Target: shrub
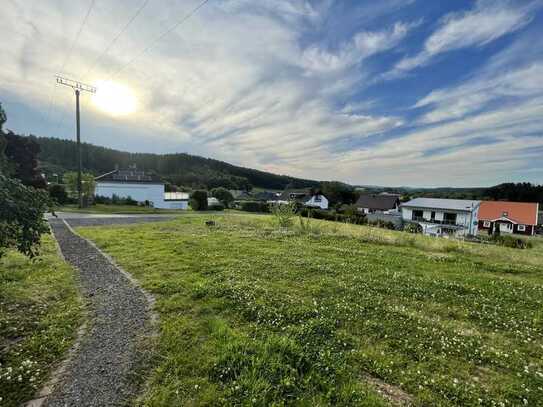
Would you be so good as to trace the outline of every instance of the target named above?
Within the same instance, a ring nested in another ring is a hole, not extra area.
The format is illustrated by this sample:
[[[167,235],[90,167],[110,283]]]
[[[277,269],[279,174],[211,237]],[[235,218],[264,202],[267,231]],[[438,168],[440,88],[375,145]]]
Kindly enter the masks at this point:
[[[266,213],[270,212],[270,207],[267,203],[260,201],[241,201],[239,205],[240,205],[240,210],[250,212],[262,212]]]
[[[45,212],[52,208],[52,201],[48,194],[45,190],[40,190],[25,186],[19,181],[0,175],[0,216],[0,257],[6,248],[13,248],[30,257],[37,255],[37,248],[40,242],[41,235],[48,232],[49,228],[47,222],[44,217]]]
[[[203,211],[207,210],[208,206],[207,197],[208,199],[207,191],[203,190],[197,190],[192,192],[190,196],[190,205],[193,210],[198,211]]]
[[[49,195],[54,201],[60,205],[66,204],[69,200],[68,195],[65,188],[62,184],[53,184],[49,186]]]
[[[222,204],[220,203],[218,204],[212,204],[208,206],[208,210],[219,211],[223,211],[225,208],[226,207]]]
[[[491,239],[494,242],[499,245],[512,248],[524,249],[532,247],[532,243],[528,240],[513,236],[505,235],[493,235]]]
[[[124,203],[123,204],[131,206],[137,206],[138,204],[138,202],[131,197],[129,196],[124,199]]]
[[[423,230],[421,225],[417,223],[406,223],[404,227],[404,231],[410,233],[418,234],[422,233]]]
[[[219,187],[211,190],[211,196],[216,198],[221,202],[224,207],[229,207],[234,200],[234,198],[230,191],[223,187]]]
[[[368,225],[391,230],[395,230],[396,228],[394,224],[390,221],[379,220],[375,220],[375,221],[368,222]]]
[[[276,203],[270,205],[270,210],[274,217],[279,227],[286,228],[291,226],[293,221],[293,217],[295,216],[296,212],[296,206],[292,203],[284,204]]]

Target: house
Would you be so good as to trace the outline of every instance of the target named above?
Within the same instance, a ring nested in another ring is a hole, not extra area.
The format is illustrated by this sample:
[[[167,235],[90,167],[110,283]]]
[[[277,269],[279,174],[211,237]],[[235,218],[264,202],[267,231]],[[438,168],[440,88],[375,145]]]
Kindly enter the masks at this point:
[[[114,195],[121,198],[126,198],[130,197],[139,203],[148,203],[155,208],[172,209],[188,209],[188,194],[184,193],[164,193],[164,184],[157,175],[138,170],[134,167],[125,170],[117,169],[102,175],[95,178],[96,184],[95,195],[110,198]]]
[[[457,237],[461,236],[476,235],[478,230],[478,216],[480,205],[480,201],[470,200],[446,199],[426,198],[417,198],[401,205],[402,218],[406,222],[418,223],[422,228],[424,234],[436,236],[453,236]]]
[[[255,200],[262,201],[271,201],[276,200],[279,198],[280,194],[270,191],[262,191],[255,193],[253,196]]]
[[[493,234],[497,229],[501,234],[506,233],[513,234],[534,235],[538,222],[538,217],[539,203],[495,201],[482,201],[479,213],[479,229],[485,230]]]
[[[282,192],[280,196],[275,199],[270,200],[269,202],[276,203],[280,203],[299,202],[305,206],[313,208],[328,209],[329,203],[328,199],[319,191],[315,191],[306,189],[287,189]]]
[[[394,212],[399,209],[400,203],[399,196],[394,194],[377,194],[363,193],[359,198],[355,204],[359,212],[366,214],[373,213],[385,213]]]

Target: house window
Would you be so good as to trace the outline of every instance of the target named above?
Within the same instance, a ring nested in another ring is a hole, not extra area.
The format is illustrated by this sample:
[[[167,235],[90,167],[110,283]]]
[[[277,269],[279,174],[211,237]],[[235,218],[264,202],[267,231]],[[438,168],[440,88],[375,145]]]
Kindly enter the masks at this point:
[[[423,220],[423,211],[421,210],[413,210],[412,213],[412,220]]]
[[[522,232],[526,231],[526,226],[524,225],[519,224],[517,227],[518,229],[518,231],[522,231]]]
[[[436,218],[435,214],[436,215],[435,211],[432,211],[431,214],[431,220],[434,221],[435,221],[435,216]]]
[[[314,201],[317,202],[321,202],[321,200],[322,200],[320,195],[315,195],[314,197]]]
[[[491,222],[489,221],[484,221],[483,223],[483,227],[488,228],[491,226]]]
[[[455,213],[444,213],[444,217],[443,222],[445,224],[449,224],[453,225],[456,224],[457,214]]]
[[[506,211],[502,212],[502,216],[505,217],[509,216],[508,215],[508,213],[509,212]]]

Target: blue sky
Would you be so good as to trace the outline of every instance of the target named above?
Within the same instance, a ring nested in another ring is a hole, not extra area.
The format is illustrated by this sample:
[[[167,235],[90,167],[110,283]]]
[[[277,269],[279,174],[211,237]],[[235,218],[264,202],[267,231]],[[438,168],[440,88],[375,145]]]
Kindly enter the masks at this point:
[[[123,1],[101,0],[5,0],[0,18],[4,34],[0,39],[3,63],[0,69],[0,100],[8,114],[7,127],[17,132],[73,139],[74,135],[73,96],[68,89],[55,84],[54,75],[58,73],[93,84],[106,82],[135,99],[135,110],[125,115],[115,111],[129,102],[106,97],[106,108],[87,94],[82,99],[82,136],[85,141],[123,150],[160,153],[187,152],[273,172],[324,180],[335,179],[358,184],[429,186],[484,186],[511,181],[543,183],[543,0],[426,1],[422,0],[339,1],[325,0],[211,0],[191,18],[156,42],[159,36],[201,2],[197,0],[159,0]],[[121,28],[144,6],[125,31]],[[81,24],[90,8],[86,24]]]

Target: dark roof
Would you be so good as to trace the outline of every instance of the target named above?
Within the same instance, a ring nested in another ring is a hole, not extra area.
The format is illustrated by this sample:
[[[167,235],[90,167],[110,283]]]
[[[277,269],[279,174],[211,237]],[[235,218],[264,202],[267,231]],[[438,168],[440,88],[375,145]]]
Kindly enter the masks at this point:
[[[390,210],[395,208],[400,202],[398,196],[385,194],[362,194],[356,202],[356,206],[363,208],[368,208],[372,210]]]
[[[134,169],[120,170],[122,169],[117,169],[102,175],[95,178],[95,180],[99,182],[140,183],[148,183],[163,184],[160,178],[156,174],[150,173],[146,173],[145,171]]]

